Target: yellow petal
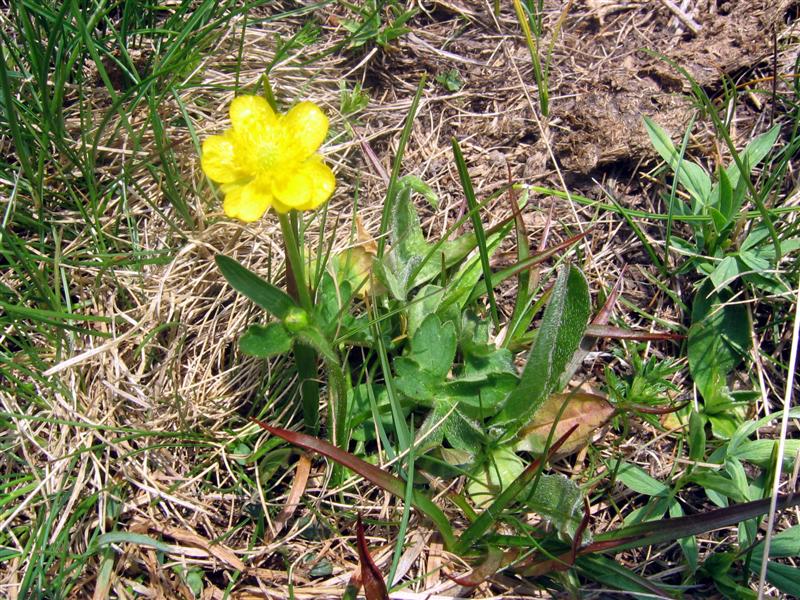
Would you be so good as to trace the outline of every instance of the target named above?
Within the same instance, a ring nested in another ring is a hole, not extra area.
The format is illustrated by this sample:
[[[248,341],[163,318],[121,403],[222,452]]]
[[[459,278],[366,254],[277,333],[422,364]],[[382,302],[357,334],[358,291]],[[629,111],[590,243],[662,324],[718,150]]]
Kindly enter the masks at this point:
[[[277,202],[276,209],[282,212],[287,212],[281,208],[300,210],[313,210],[328,200],[335,189],[335,176],[329,167],[323,163],[319,155],[314,155],[303,163],[296,171],[287,177],[277,179],[273,182],[272,191]]]
[[[220,183],[230,183],[240,179],[242,175],[236,167],[234,159],[234,148],[233,141],[229,135],[213,135],[204,140],[202,148],[201,167],[205,174],[213,181]]]
[[[275,179],[272,186],[272,191],[275,198],[279,203],[278,208],[284,208],[302,210],[301,207],[306,205],[311,199],[311,183],[306,174],[299,169],[293,173]],[[280,212],[287,212],[284,209]]]
[[[238,219],[245,222],[254,222],[263,216],[272,203],[272,197],[268,189],[255,180],[243,186],[230,186],[226,191],[223,207],[225,213],[228,217]]]
[[[236,97],[231,104],[230,109],[230,115],[232,124],[234,129],[246,132],[255,128],[261,128],[272,125],[276,122],[276,116],[272,109],[264,98],[259,96],[245,95]]]
[[[295,148],[300,152],[303,158],[310,156],[317,150],[324,140],[328,131],[329,122],[327,117],[315,103],[305,101],[296,105],[281,119],[281,123],[294,141]]]

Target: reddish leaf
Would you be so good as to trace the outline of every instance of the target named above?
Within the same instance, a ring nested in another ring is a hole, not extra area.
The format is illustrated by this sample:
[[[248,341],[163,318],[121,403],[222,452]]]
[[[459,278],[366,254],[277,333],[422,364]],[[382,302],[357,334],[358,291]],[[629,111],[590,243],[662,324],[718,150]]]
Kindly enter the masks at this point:
[[[768,498],[683,517],[648,522],[611,531],[598,536],[596,541],[577,550],[577,556],[610,551],[618,552],[627,549],[674,541],[678,539],[712,531],[721,528],[737,524],[745,520],[764,514],[769,511],[770,499]],[[516,572],[527,577],[533,577],[556,571],[562,571],[572,566],[575,560],[575,551],[571,550],[556,557],[537,560],[520,567]],[[777,502],[778,509],[785,509],[800,505],[800,493],[779,495]]]
[[[531,421],[521,429],[515,449],[519,451],[529,451],[539,454],[543,452],[551,431],[555,427],[554,437],[558,438],[571,428],[575,427],[574,433],[566,440],[555,457],[562,457],[573,453],[590,443],[597,429],[605,425],[615,412],[614,407],[603,397],[587,393],[577,392],[569,394],[552,394],[535,413]]]
[[[360,514],[357,515],[357,546],[361,567],[361,582],[364,588],[366,600],[389,600],[388,592],[382,576],[377,566],[374,562],[367,546],[364,529]]]
[[[606,302],[592,322],[593,325],[606,325],[612,313],[614,305],[615,304],[621,289],[623,278],[627,265],[623,265],[618,279],[608,296]]]
[[[571,246],[583,238],[590,232],[591,228],[585,231],[546,249],[530,256],[530,257],[502,270],[497,272],[493,278],[493,281],[501,281],[522,271],[532,269],[558,252]]]
[[[586,336],[599,337],[615,339],[625,339],[637,341],[673,341],[682,339],[686,337],[680,334],[665,332],[649,332],[629,330],[613,326],[593,324],[587,326],[585,333]]]
[[[733,505],[728,507],[700,513],[688,516],[648,522],[619,529],[597,536],[596,541],[581,549],[578,554],[582,555],[599,551],[616,550],[616,551],[675,540],[733,525],[768,512],[771,500],[767,498],[761,500]],[[777,500],[777,509],[785,509],[800,505],[800,493],[780,495]]]
[[[323,455],[342,465],[360,475],[386,491],[402,499],[405,497],[406,482],[371,464],[323,440],[316,437],[272,426],[256,419],[252,420],[270,433],[279,437],[294,445]],[[413,490],[412,505],[430,518],[437,527],[447,548],[454,548],[455,540],[449,521],[442,511],[426,496],[417,490]]]

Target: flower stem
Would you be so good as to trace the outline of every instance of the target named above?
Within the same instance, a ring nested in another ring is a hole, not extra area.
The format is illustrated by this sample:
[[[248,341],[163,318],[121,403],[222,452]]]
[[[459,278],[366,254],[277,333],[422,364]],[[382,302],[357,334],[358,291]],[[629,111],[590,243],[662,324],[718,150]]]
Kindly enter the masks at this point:
[[[295,362],[300,382],[300,387],[303,410],[304,425],[307,432],[315,436],[319,430],[319,389],[317,367],[318,357],[317,352],[310,346],[295,340],[294,347]],[[288,292],[294,296],[304,310],[310,315],[313,308],[309,289],[305,275],[304,265],[297,235],[287,214],[277,213],[284,238],[284,245],[288,262],[286,273],[286,283]]]
[[[287,214],[277,213],[285,242],[285,246],[289,267],[287,274],[294,280],[294,284],[296,288],[297,299],[303,309],[310,312],[313,308],[307,281],[305,275],[304,263],[302,257],[297,236],[293,227]]]

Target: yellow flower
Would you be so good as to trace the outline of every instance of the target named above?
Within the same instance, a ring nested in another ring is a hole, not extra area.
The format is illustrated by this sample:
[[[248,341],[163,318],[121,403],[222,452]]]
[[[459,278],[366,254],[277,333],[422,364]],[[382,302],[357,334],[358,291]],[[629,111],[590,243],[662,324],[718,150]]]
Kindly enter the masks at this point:
[[[204,172],[212,180],[220,184],[225,197],[223,207],[226,215],[247,222],[257,221],[270,207],[283,214],[291,210],[310,210],[318,207],[330,198],[336,183],[334,174],[316,152],[328,132],[328,119],[318,106],[311,102],[301,102],[284,115],[276,114],[264,98],[257,96],[239,96],[231,103],[230,112],[232,127],[220,135],[209,136],[203,143],[201,165]]]

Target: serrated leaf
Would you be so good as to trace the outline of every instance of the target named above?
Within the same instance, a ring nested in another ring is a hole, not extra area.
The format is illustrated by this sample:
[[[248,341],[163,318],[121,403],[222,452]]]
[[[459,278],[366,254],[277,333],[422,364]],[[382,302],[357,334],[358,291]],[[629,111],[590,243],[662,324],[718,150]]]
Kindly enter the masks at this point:
[[[395,385],[398,391],[407,397],[422,402],[427,402],[433,399],[442,383],[442,377],[426,370],[414,359],[407,357],[397,357],[393,362],[395,374]]]
[[[411,352],[410,357],[426,371],[434,375],[444,379],[452,366],[456,350],[456,336],[454,324],[450,321],[443,324],[437,314],[430,314],[424,320],[415,333],[411,341]]]
[[[517,451],[528,451],[538,454],[543,452],[552,431],[554,431],[552,439],[556,439],[576,424],[577,428],[561,448],[558,456],[566,456],[577,451],[590,443],[598,429],[607,423],[616,410],[604,397],[588,393],[578,392],[569,394],[552,394],[536,412],[530,422],[518,432],[519,439],[515,447]]]
[[[505,401],[502,411],[493,421],[493,426],[503,428],[505,437],[514,436],[522,425],[528,422],[553,391],[571,358],[578,348],[590,316],[590,301],[587,282],[582,273],[575,267],[568,267],[561,270],[554,285],[553,290],[518,385]]]
[[[251,324],[239,341],[240,350],[245,354],[262,358],[267,358],[281,354],[287,353],[291,348],[292,344],[292,337],[280,323],[273,322],[264,326],[257,324]]]

